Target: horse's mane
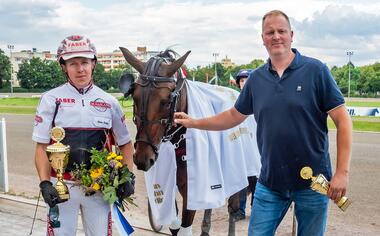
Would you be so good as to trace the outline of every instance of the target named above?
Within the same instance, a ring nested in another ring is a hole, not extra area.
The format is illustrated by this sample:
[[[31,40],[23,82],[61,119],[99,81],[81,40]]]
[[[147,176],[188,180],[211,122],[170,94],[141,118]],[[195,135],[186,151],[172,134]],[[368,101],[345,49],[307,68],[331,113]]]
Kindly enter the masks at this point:
[[[173,50],[169,48],[164,51],[162,51],[156,56],[163,58],[165,58],[167,61],[172,62],[179,56],[179,54]]]

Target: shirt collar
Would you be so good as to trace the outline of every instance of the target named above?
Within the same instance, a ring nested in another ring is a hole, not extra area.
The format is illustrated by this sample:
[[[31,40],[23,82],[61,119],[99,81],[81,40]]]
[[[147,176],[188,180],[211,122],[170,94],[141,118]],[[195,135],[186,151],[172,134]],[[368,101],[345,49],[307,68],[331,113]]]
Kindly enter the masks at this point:
[[[92,82],[87,86],[83,88],[81,88],[79,89],[74,86],[69,82],[67,84],[72,91],[73,89],[73,91],[78,93],[82,95],[86,94],[93,88],[93,84]]]
[[[290,69],[295,69],[301,66],[302,64],[302,56],[298,51],[297,49],[293,48],[291,49],[295,56],[292,61],[288,67]],[[270,58],[268,58],[265,66],[267,70],[273,70]]]

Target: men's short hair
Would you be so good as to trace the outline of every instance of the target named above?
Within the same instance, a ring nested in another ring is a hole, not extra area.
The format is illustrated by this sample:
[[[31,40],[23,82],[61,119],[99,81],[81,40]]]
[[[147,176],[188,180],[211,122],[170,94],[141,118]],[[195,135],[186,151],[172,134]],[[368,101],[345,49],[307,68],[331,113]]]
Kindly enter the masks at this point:
[[[282,16],[287,20],[290,30],[291,28],[291,26],[289,18],[285,13],[279,10],[273,10],[268,12],[263,16],[262,21],[262,30],[264,26],[264,22],[267,17],[272,16]]]

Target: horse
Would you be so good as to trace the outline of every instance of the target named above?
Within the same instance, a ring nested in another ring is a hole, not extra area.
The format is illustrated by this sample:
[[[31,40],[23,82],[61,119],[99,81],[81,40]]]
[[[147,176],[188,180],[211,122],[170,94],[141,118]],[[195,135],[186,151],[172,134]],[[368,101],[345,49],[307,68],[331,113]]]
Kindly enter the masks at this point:
[[[186,128],[181,126],[175,126],[173,120],[175,112],[180,111],[187,112],[187,88],[185,78],[181,76],[180,69],[191,51],[187,52],[177,60],[171,50],[166,50],[158,55],[151,58],[145,63],[137,59],[127,48],[119,47],[126,60],[139,74],[138,78],[135,82],[133,77],[129,75],[120,81],[120,87],[125,97],[132,96],[133,100],[133,120],[136,126],[137,130],[135,141],[135,151],[133,160],[138,170],[147,171],[152,167],[157,159],[159,147],[162,141],[169,141],[176,146],[175,152],[177,168],[176,182],[179,192],[183,199],[182,210],[182,216],[180,228],[169,228],[173,235],[192,235],[191,228],[196,211],[187,209],[187,168],[186,161],[182,158],[186,153],[186,143],[184,139]],[[229,200],[229,207],[230,219],[232,213],[237,211],[239,206],[238,194],[233,195],[235,200]],[[229,219],[230,235],[234,235],[234,221]],[[210,213],[205,218],[212,215],[210,211],[205,211]],[[206,231],[201,235],[209,235]],[[207,230],[207,222],[204,223]]]

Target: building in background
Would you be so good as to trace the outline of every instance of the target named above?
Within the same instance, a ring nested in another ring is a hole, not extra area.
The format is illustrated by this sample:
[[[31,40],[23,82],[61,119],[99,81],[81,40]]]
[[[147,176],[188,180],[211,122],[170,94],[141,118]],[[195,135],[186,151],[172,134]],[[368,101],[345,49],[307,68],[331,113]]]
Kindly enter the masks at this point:
[[[105,71],[108,71],[112,69],[115,69],[126,63],[126,62],[122,53],[120,50],[114,50],[113,52],[99,53],[98,52],[97,57],[98,63],[99,63],[104,66]]]
[[[19,82],[17,79],[17,74],[19,70],[19,66],[23,63],[32,59],[33,58],[39,58],[42,60],[51,60],[55,61],[57,59],[57,55],[48,51],[42,51],[38,52],[36,48],[32,48],[32,50],[24,50],[17,52],[12,52],[10,56],[10,60],[12,67],[12,74],[13,86],[15,87],[19,87]]]
[[[235,63],[233,63],[231,59],[226,56],[224,56],[226,57],[221,60],[221,65],[222,63],[223,67],[227,68],[231,67],[235,67]]]
[[[98,62],[99,63],[103,65],[105,69],[105,71],[108,71],[112,69],[116,69],[122,65],[126,63],[125,59],[121,51],[119,50],[114,50],[113,52],[105,53],[99,53],[97,54]],[[158,54],[160,52],[156,51],[148,51],[146,46],[142,46],[144,47],[137,47],[137,50],[134,52],[132,52],[138,59],[144,62],[146,62],[149,58]]]
[[[142,46],[144,47],[137,47],[137,51],[133,53],[138,59],[144,62],[148,61],[148,59],[155,56],[161,52],[157,51],[148,51],[146,46]]]
[[[10,60],[12,67],[12,78],[14,87],[19,87],[19,82],[17,79],[17,75],[19,68],[21,64],[30,60],[33,58],[39,58],[42,60],[50,60],[57,61],[57,55],[48,51],[38,51],[35,47],[31,50],[22,50],[18,52],[12,52],[10,56]],[[102,64],[107,72],[112,69],[116,69],[122,65],[124,65],[126,62],[122,53],[120,50],[114,50],[113,52],[105,53],[98,53],[97,55],[98,63]],[[136,57],[141,60],[145,62],[151,57],[156,55],[160,52],[156,51],[148,51],[146,46],[142,47],[137,47],[137,51],[133,52]]]

